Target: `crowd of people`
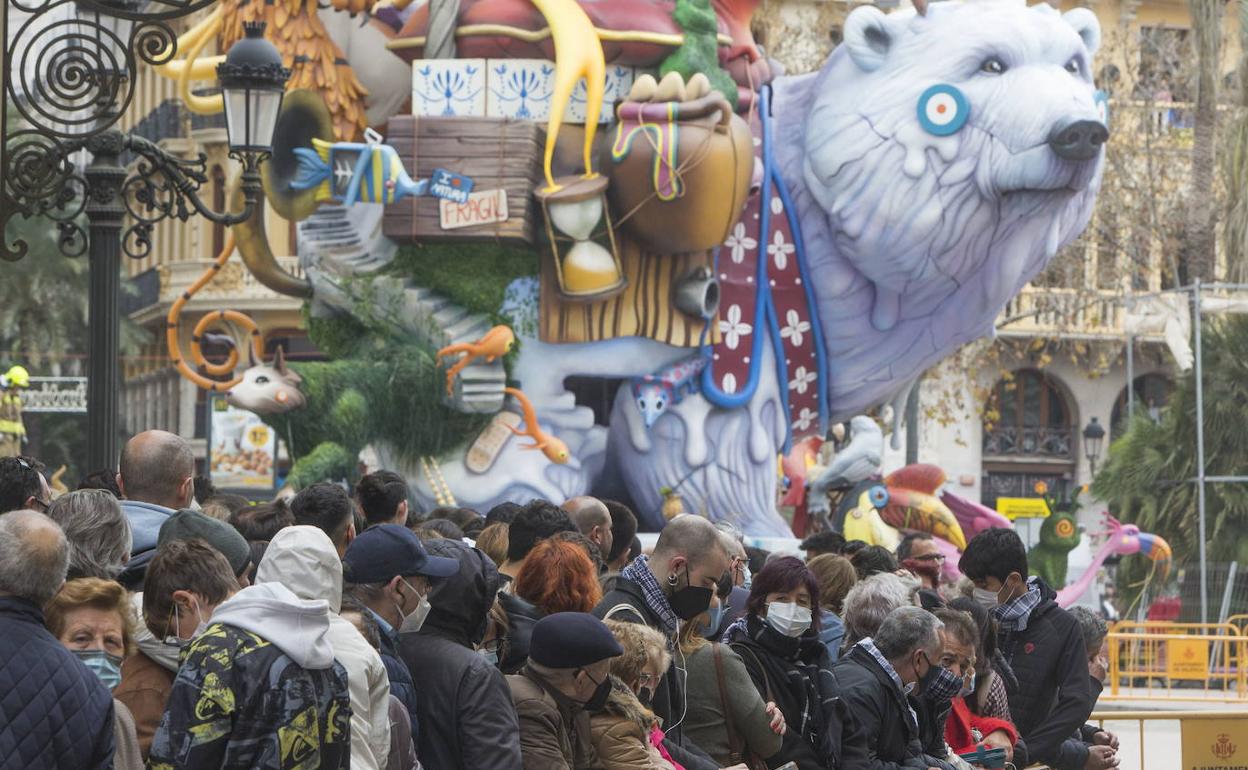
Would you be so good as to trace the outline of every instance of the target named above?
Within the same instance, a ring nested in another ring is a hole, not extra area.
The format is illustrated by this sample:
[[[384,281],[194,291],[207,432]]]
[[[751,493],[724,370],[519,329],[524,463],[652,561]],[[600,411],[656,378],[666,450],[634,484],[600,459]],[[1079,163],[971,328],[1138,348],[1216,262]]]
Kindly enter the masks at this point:
[[[943,770],[1043,763],[1058,770],[1101,770],[1118,766],[1116,736],[1086,724],[1105,676],[1105,623],[1093,612],[1059,608],[1053,589],[1029,574],[1024,544],[1010,529],[983,531],[964,550],[958,584],[942,579],[944,558],[927,535],[908,535],[894,553],[824,531],[801,542],[804,557],[749,548],[734,526],[687,514],[672,519],[645,553],[628,506],[589,497],[499,505],[483,514],[462,508],[414,509],[405,479],[390,470],[367,474],[353,487],[316,483],[285,499],[256,505],[197,485],[192,449],[176,435],[155,431],[138,434],[124,448],[117,473],[95,473],[54,500],[38,461],[24,456],[0,460],[0,768],[207,768],[411,770],[759,770]]]

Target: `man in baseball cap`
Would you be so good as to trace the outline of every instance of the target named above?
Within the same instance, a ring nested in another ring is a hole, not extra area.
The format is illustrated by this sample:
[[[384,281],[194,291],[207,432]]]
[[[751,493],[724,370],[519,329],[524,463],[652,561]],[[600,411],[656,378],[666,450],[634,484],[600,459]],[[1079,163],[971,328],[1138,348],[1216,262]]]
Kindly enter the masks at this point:
[[[433,580],[452,576],[459,571],[459,562],[454,559],[428,555],[420,540],[411,530],[396,524],[383,524],[368,528],[349,543],[343,559],[344,589],[372,614],[380,630],[380,654],[390,678],[391,692],[406,706],[415,731],[417,727],[416,690],[409,670],[398,654],[397,636],[400,631],[413,632],[419,629],[431,608],[428,598]]]
[[[531,636],[529,663],[517,675],[507,676],[520,727],[524,768],[574,768],[586,766],[591,756],[589,715],[604,708],[611,691],[610,660],[623,654],[623,648],[604,623],[589,613],[563,612],[549,615],[536,622]]]

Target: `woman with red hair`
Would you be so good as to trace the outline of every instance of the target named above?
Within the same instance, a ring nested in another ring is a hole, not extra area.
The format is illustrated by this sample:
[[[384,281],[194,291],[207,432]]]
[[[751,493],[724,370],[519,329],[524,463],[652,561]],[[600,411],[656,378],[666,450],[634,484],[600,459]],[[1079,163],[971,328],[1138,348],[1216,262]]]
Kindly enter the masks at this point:
[[[515,580],[514,591],[516,595],[532,603],[546,614],[561,612],[591,612],[603,596],[594,563],[584,549],[574,543],[550,538],[537,543],[525,560]]]

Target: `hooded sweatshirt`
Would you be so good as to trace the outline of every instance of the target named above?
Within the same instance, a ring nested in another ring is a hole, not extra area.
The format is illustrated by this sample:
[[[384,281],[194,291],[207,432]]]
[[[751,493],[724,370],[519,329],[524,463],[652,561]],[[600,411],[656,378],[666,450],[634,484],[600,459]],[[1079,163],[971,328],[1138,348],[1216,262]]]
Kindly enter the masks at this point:
[[[387,672],[378,653],[350,622],[338,616],[342,593],[342,565],[336,549],[327,535],[319,528],[301,525],[284,528],[271,540],[256,573],[256,584],[279,583],[301,599],[326,601],[330,610],[330,622],[326,637],[332,649],[332,656],[347,670],[352,712],[351,725],[351,753],[353,770],[381,770],[385,765],[390,749],[389,704],[390,689]]]
[[[281,584],[249,586],[218,607],[208,628],[189,643],[170,694],[167,709],[152,742],[148,767],[157,770],[168,768],[235,768],[253,770],[290,770],[306,766],[313,757],[321,770],[343,770],[351,766],[349,704],[346,669],[335,661],[329,638],[330,624],[329,607],[326,601],[301,601]]]

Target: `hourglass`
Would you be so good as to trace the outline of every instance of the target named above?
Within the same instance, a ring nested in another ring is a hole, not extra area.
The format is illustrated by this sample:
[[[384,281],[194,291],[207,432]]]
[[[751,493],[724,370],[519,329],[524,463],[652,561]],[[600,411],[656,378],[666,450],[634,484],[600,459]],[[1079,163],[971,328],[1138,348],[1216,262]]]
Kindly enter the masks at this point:
[[[551,191],[540,185],[535,192],[543,207],[560,291],[566,298],[586,301],[605,299],[622,291],[626,284],[619,258],[614,232],[606,204],[607,178],[600,176],[589,178],[577,177],[560,179]],[[592,237],[600,222],[605,224],[605,245]]]

